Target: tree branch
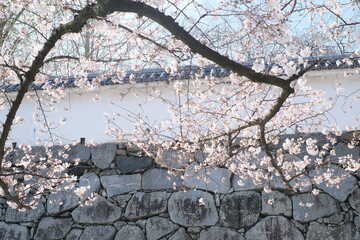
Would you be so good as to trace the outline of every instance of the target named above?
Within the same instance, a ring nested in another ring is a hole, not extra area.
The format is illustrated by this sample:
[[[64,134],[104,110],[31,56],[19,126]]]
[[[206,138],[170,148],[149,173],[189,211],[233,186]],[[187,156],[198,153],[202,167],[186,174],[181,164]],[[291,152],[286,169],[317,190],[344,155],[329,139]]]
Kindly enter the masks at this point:
[[[173,36],[180,40],[190,48],[195,53],[197,53],[219,65],[230,70],[239,75],[246,77],[251,81],[258,83],[264,83],[280,87],[281,88],[288,88],[289,82],[279,77],[264,74],[256,72],[253,70],[222,55],[196,40],[193,36],[181,27],[173,18],[146,4],[141,2],[123,1],[111,0],[111,6],[118,11],[137,13],[140,16],[146,16],[159,24],[169,31]]]
[[[68,33],[75,33],[80,32],[82,28],[90,18],[94,18],[100,16],[104,16],[109,14],[106,7],[107,1],[105,0],[101,1],[99,0],[97,5],[92,6],[88,6],[79,12],[79,15],[74,18],[73,20],[66,24],[61,25],[57,28],[53,30],[50,36],[44,44],[42,49],[38,53],[29,69],[24,76],[24,80],[19,90],[15,99],[12,103],[12,105],[6,117],[5,123],[4,123],[0,138],[0,170],[2,169],[2,165],[5,152],[5,145],[9,135],[13,121],[30,84],[35,81],[35,77],[39,70],[43,65],[46,57],[53,47],[55,46],[56,42],[60,40],[62,36]]]

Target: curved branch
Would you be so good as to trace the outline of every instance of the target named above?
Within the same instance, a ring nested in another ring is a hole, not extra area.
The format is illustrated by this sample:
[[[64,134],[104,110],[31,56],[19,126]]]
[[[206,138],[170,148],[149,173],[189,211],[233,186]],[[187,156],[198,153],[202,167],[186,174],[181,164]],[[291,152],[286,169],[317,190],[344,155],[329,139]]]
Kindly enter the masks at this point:
[[[44,65],[45,58],[55,45],[65,34],[70,33],[75,33],[80,32],[82,28],[90,18],[94,18],[100,16],[104,16],[109,14],[105,4],[109,3],[106,0],[97,2],[99,3],[93,6],[88,6],[79,12],[79,15],[74,18],[73,20],[66,24],[61,25],[57,28],[53,30],[50,36],[36,56],[31,65],[29,69],[24,75],[24,81],[23,81],[15,99],[12,103],[12,105],[6,117],[1,134],[0,139],[0,169],[1,171],[4,156],[5,154],[5,145],[9,135],[13,121],[30,84],[34,82],[36,74],[38,73],[40,68]]]
[[[258,83],[263,83],[273,85],[282,88],[287,88],[289,82],[281,78],[256,72],[253,70],[222,55],[203,44],[197,40],[188,32],[183,28],[171,17],[166,15],[162,12],[146,4],[141,2],[123,1],[111,0],[111,6],[118,11],[136,13],[140,16],[146,16],[162,26],[170,32],[175,37],[180,40],[190,48],[195,53],[197,53],[219,65],[230,70],[239,75],[246,77],[251,81]]]

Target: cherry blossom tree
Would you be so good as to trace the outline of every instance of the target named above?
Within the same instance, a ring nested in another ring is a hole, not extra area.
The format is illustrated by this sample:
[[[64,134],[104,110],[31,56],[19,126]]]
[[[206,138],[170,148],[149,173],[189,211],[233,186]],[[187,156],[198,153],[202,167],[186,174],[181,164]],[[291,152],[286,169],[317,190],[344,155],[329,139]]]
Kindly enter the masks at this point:
[[[296,1],[292,0],[248,1],[144,0],[63,0],[57,1],[7,0],[0,4],[0,27],[2,31],[0,57],[0,76],[6,76],[6,81],[19,84],[15,97],[10,97],[2,91],[1,107],[7,112],[6,119],[2,119],[0,142],[0,185],[10,204],[22,207],[28,206],[28,197],[38,197],[46,191],[55,191],[57,185],[77,181],[63,172],[70,164],[53,157],[43,158],[33,155],[30,147],[24,146],[22,150],[24,156],[21,161],[13,162],[11,157],[13,153],[8,141],[11,130],[23,121],[16,113],[33,83],[46,83],[51,75],[76,76],[75,86],[91,88],[100,84],[102,74],[90,84],[85,79],[89,72],[116,73],[120,82],[126,68],[137,69],[156,66],[165,67],[168,72],[173,73],[184,70],[180,66],[214,64],[231,71],[231,76],[224,78],[208,77],[204,80],[197,77],[197,73],[192,74],[189,81],[174,81],[172,86],[179,98],[175,101],[167,101],[155,88],[151,97],[161,99],[167,104],[172,115],[171,121],[153,124],[135,113],[125,117],[133,119],[135,131],[129,134],[116,127],[109,127],[109,132],[118,140],[132,141],[161,163],[170,152],[176,152],[178,159],[199,153],[204,158],[194,158],[182,165],[200,168],[217,165],[226,166],[235,172],[251,178],[256,182],[278,176],[289,189],[296,190],[299,186],[289,184],[297,177],[307,176],[307,167],[315,168],[327,164],[321,157],[328,146],[319,147],[314,139],[280,139],[279,135],[298,125],[300,131],[318,131],[325,121],[321,117],[331,106],[331,100],[323,98],[323,93],[309,88],[306,83],[305,73],[322,59],[314,55],[310,47],[303,47],[296,44],[294,33],[305,25],[322,32],[321,38],[314,37],[313,49],[325,49],[324,36],[328,36],[330,40],[345,39],[346,44],[359,44],[359,3],[355,1]],[[66,95],[62,89],[49,84],[43,90],[29,97],[38,102],[39,113],[34,114],[35,119],[50,135],[46,146],[50,147],[56,142],[51,133],[51,123],[46,122],[45,107],[51,108]],[[304,145],[308,154],[292,163],[287,154],[299,153]],[[352,158],[342,164],[355,172],[358,167]],[[332,126],[325,131],[338,133],[336,126]],[[247,60],[253,61],[251,68],[243,63]],[[116,120],[109,116],[108,122],[116,124]],[[333,135],[327,135],[330,143]]]

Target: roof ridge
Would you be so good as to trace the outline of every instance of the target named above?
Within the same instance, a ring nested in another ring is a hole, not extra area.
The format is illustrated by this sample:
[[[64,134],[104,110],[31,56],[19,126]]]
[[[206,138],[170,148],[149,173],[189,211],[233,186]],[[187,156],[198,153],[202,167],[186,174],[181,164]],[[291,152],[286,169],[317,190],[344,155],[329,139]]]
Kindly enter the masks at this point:
[[[202,67],[195,65],[183,65],[185,66],[180,66],[176,72],[170,72],[163,68],[146,68],[139,70],[126,70],[124,76],[120,76],[116,73],[97,73],[95,72],[87,74],[86,81],[90,83],[96,78],[100,77],[100,85],[114,85],[130,83],[166,82],[173,80],[183,80],[190,79],[195,77],[200,78],[211,77],[222,78],[230,75],[231,71],[216,65],[207,65]],[[348,54],[344,55],[334,55],[315,57],[311,57],[303,58],[306,63],[298,63],[299,58],[289,59],[289,61],[295,61],[295,62],[301,70],[315,61],[319,61],[310,69],[311,71],[320,70],[345,69],[350,68],[360,67],[360,57],[353,54]],[[76,87],[74,75],[66,76],[60,76],[62,75],[50,77],[46,83],[31,83],[28,90],[43,90],[45,86],[52,85],[58,87],[72,88]],[[12,92],[20,90],[20,83],[11,83],[9,84],[3,81],[0,87],[4,92]],[[264,72],[270,72],[271,68],[279,65],[275,62],[271,63],[264,63]],[[241,64],[251,68],[255,61],[246,61]]]

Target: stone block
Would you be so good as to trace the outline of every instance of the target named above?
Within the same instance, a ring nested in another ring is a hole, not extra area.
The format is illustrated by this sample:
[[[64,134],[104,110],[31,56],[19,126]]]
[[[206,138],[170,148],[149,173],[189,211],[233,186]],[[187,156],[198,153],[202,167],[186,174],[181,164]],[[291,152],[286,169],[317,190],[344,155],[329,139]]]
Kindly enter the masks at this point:
[[[128,204],[125,212],[124,217],[132,221],[142,218],[146,218],[166,212],[167,208],[167,192],[153,192],[147,193],[139,192],[134,194],[132,198]]]
[[[239,233],[235,231],[228,228],[213,226],[208,229],[201,231],[199,240],[215,240],[219,239],[234,240],[245,240],[245,238]]]
[[[125,224],[126,226],[126,222],[124,221],[117,221],[113,224],[117,230],[120,230]]]
[[[329,181],[323,181],[320,183],[315,183],[316,186],[336,199],[342,202],[345,201],[352,191],[357,183],[357,179],[353,176],[351,175],[343,169],[334,165],[330,166],[323,166],[318,169],[310,171],[310,176],[314,178],[315,177],[323,176],[323,175],[328,173],[329,171],[333,171],[333,178],[339,177],[344,178],[337,184],[329,185]]]
[[[46,159],[47,157],[46,150],[44,146],[32,146],[30,151],[30,155],[32,156],[34,162],[39,162],[40,160],[40,158],[42,158]],[[19,160],[25,157],[25,152],[21,149],[16,148],[15,150],[10,153],[6,156],[6,160],[8,160],[12,162],[14,162],[17,160]]]
[[[327,194],[323,193],[316,195],[311,193],[305,194],[296,195],[292,197],[293,205],[293,219],[302,222],[309,222],[321,218],[329,216],[335,213],[339,210],[339,206],[336,201],[336,200]]]
[[[113,240],[116,233],[116,228],[112,226],[107,225],[103,226],[99,225],[101,226],[87,226],[84,230],[80,238],[80,240],[88,240],[92,239],[97,240],[97,239],[106,240]]]
[[[268,215],[282,215],[290,217],[292,214],[292,203],[290,197],[278,191],[272,190],[274,191],[268,192],[270,193],[262,192],[262,207],[261,214]]]
[[[48,149],[47,154],[48,158],[52,158],[57,159],[64,162],[70,162],[68,158],[69,158],[69,155],[63,145],[54,145]]]
[[[147,240],[156,240],[161,238],[173,232],[179,228],[179,226],[173,223],[169,220],[165,218],[157,217],[152,217],[147,220],[146,229],[146,234]]]
[[[39,220],[44,214],[45,216],[45,209],[43,203],[39,202],[38,203],[36,207],[36,208],[30,210],[24,211],[19,211],[18,209],[14,209],[10,207],[8,207],[5,215],[5,221],[8,222],[29,222]]]
[[[197,190],[192,190],[190,191],[173,193],[170,197],[168,203],[168,209],[170,217],[172,221],[183,226],[199,226],[199,227],[216,225],[215,224],[218,220],[218,213],[215,204],[213,195],[209,193],[203,191]]]
[[[231,173],[228,169],[215,167],[210,169],[200,169],[199,171],[189,170],[185,171],[184,185],[189,188],[200,189],[217,193],[228,193],[231,187],[230,182]]]
[[[336,224],[336,225],[340,223],[343,219],[343,214],[338,212],[338,213],[335,214],[325,219],[324,218],[324,222],[326,222],[332,224]]]
[[[354,219],[354,223],[359,229],[360,227],[360,216],[356,216]]]
[[[93,169],[93,167],[92,166],[76,165],[74,166],[72,166],[65,170],[65,173],[68,173],[70,175],[74,175],[79,177],[83,175],[86,171],[89,171]]]
[[[360,214],[360,188],[358,187],[356,187],[351,194],[348,200],[349,203],[352,209],[353,209],[358,213]]]
[[[297,191],[301,193],[306,193],[311,191],[312,189],[312,184],[310,178],[306,176],[302,175],[297,177],[296,177],[289,182],[290,186],[292,187],[294,191]]]
[[[150,167],[153,163],[153,159],[148,157],[138,157],[140,158],[135,157],[131,157],[120,155],[118,156],[116,156],[116,160],[117,166],[121,171],[123,174],[127,174],[133,172],[145,169]]]
[[[52,153],[52,157],[53,157],[62,161],[67,162],[74,162],[75,159],[79,159],[79,163],[86,163],[90,158],[90,149],[88,146],[81,144],[75,144],[77,145],[72,145],[67,149],[65,149],[63,145],[56,145],[50,148],[50,152]]]
[[[357,160],[359,157],[360,152],[360,148],[358,147],[349,148],[347,144],[342,142],[340,142],[336,144],[333,150],[335,150],[335,154],[337,155],[329,155],[327,158],[333,163],[338,164],[343,160],[340,160],[349,155],[352,159]]]
[[[112,197],[113,196],[122,194],[127,193],[132,191],[136,191],[141,189],[141,174],[134,174],[132,175],[116,175],[104,176],[100,177],[101,183],[105,189],[108,197]]]
[[[116,202],[118,206],[122,208],[126,208],[128,202],[131,198],[133,196],[129,194],[127,195],[118,195],[113,197],[113,198]]]
[[[72,229],[68,234],[66,237],[66,240],[79,240],[80,237],[83,231],[84,230],[78,229]]]
[[[141,229],[139,227],[130,225],[125,225],[118,231],[115,237],[115,240],[146,240],[145,236]]]
[[[185,229],[183,228],[179,228],[174,234],[169,237],[169,240],[192,240],[192,238],[187,234]]]
[[[109,202],[104,198],[99,196],[89,205],[85,205],[77,207],[72,213],[73,220],[77,223],[100,224],[113,223],[121,217],[122,212],[120,208]]]
[[[175,168],[176,169],[185,168],[190,162],[190,161],[193,157],[194,156],[190,153],[171,150],[163,150],[161,151],[157,151],[156,162],[162,166],[163,167],[171,169]]]
[[[77,207],[79,204],[80,199],[74,193],[68,192],[59,192],[57,193],[53,193],[48,196],[47,203],[47,211],[50,216],[54,216],[71,210]]]
[[[71,229],[73,222],[71,218],[62,218],[44,217],[46,218],[42,218],[39,224],[34,238],[35,240],[52,239],[64,239]]]
[[[255,184],[252,178],[250,177],[245,178],[241,177],[237,174],[235,174],[232,181],[232,186],[234,190],[234,191],[238,191],[257,190],[261,190],[265,187],[269,186],[269,183],[264,180],[262,180],[258,183]]]
[[[249,227],[255,224],[258,219],[260,215],[261,209],[261,196],[258,192],[250,191],[246,191],[242,192],[236,192],[226,195],[223,199],[221,203],[220,210],[220,221],[224,227],[240,228]]]
[[[180,188],[182,185],[182,181],[180,177],[175,175],[170,175],[167,170],[163,169],[162,169],[152,168],[154,169],[150,169],[143,173],[142,182],[142,188],[145,190],[161,190],[174,189],[174,185],[176,188]]]
[[[99,177],[93,172],[90,172],[83,175],[79,178],[79,187],[86,187],[88,188],[85,192],[83,196],[81,196],[81,199],[85,199],[89,197],[93,193],[99,193],[100,188],[101,186]]]
[[[351,240],[360,239],[360,233],[359,231],[353,223],[346,223],[337,227],[332,227],[322,224],[320,224],[316,222],[312,222],[309,226],[307,234],[307,240],[327,240],[331,239],[338,240]]]
[[[16,224],[7,224],[3,222],[0,222],[0,239],[3,240],[17,239],[22,240],[30,240],[30,233],[27,227]]]
[[[268,240],[272,239],[291,240],[304,240],[302,233],[297,229],[293,223],[284,217],[280,216],[268,216],[263,219],[245,233],[245,240]]]
[[[91,154],[90,147],[87,146],[83,144],[78,144],[71,146],[69,150],[68,149],[67,154],[69,154],[68,160],[69,162],[73,162],[76,159],[78,159],[80,164],[88,162],[91,156]]]
[[[95,146],[91,148],[91,159],[93,163],[97,168],[104,169],[109,168],[111,163],[115,159],[117,147],[115,143],[105,143],[107,144],[103,144]]]

